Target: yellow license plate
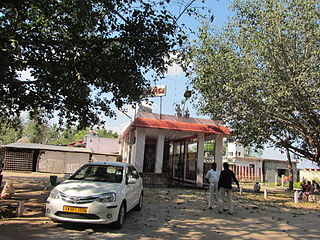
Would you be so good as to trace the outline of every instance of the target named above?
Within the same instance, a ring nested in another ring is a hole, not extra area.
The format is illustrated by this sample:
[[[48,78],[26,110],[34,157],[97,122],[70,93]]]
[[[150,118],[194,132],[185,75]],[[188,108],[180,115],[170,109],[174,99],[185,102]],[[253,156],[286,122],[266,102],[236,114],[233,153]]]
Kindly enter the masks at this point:
[[[85,207],[77,207],[67,206],[63,206],[63,211],[67,212],[78,213],[87,213],[87,208]]]

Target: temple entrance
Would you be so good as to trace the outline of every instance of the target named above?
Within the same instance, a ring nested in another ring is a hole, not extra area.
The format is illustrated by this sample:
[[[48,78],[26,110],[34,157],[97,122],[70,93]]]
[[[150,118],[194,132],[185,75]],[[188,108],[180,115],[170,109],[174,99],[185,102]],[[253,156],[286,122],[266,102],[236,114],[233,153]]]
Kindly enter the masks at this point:
[[[169,173],[170,171],[170,160],[169,162],[170,156],[170,149],[172,148],[169,142],[165,142],[164,145],[163,163],[162,172],[165,173]]]
[[[154,173],[155,171],[156,153],[156,144],[152,143],[150,145],[150,143],[145,145],[144,161],[143,166],[143,172],[145,172]]]
[[[180,180],[196,182],[196,177],[197,159],[198,149],[197,142],[195,141],[188,141],[182,140],[184,141],[178,141],[174,143],[172,152],[170,152],[173,162],[173,178]]]
[[[195,181],[196,179],[196,172],[197,162],[198,146],[197,142],[188,142],[187,154],[186,163],[186,170],[185,179]]]
[[[173,157],[173,177],[182,180],[184,177],[185,150],[185,141],[174,142],[173,154],[172,159]]]

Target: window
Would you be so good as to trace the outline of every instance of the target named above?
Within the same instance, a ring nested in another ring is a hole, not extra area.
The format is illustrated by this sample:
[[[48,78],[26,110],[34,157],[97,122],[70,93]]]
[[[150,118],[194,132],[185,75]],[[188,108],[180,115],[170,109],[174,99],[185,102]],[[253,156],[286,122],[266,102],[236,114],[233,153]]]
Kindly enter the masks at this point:
[[[128,170],[131,172],[131,176],[135,178],[136,179],[140,178],[139,177],[139,174],[137,170],[132,166],[131,167],[130,165]]]
[[[108,182],[113,183],[121,183],[122,181],[122,177],[123,167],[108,165],[85,165],[76,172],[70,177],[70,179],[75,180],[96,181]]]

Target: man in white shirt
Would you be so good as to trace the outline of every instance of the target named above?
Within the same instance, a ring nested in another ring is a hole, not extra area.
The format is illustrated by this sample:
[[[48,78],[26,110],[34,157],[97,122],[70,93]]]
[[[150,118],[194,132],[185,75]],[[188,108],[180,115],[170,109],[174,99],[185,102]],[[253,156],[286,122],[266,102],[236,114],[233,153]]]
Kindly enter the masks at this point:
[[[216,169],[217,165],[216,163],[212,163],[211,168],[213,168],[209,170],[206,175],[205,178],[209,184],[209,190],[210,188],[209,197],[209,209],[212,209],[213,204],[217,204],[219,196],[218,195],[218,184],[220,175],[220,171],[217,171]]]

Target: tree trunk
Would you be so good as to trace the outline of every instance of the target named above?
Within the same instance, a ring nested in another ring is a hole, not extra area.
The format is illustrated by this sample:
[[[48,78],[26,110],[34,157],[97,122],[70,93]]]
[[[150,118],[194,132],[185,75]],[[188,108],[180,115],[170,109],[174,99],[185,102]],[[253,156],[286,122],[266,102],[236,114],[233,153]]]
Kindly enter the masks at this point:
[[[290,153],[288,148],[286,148],[287,157],[289,172],[289,190],[293,190],[293,170],[291,158]]]

